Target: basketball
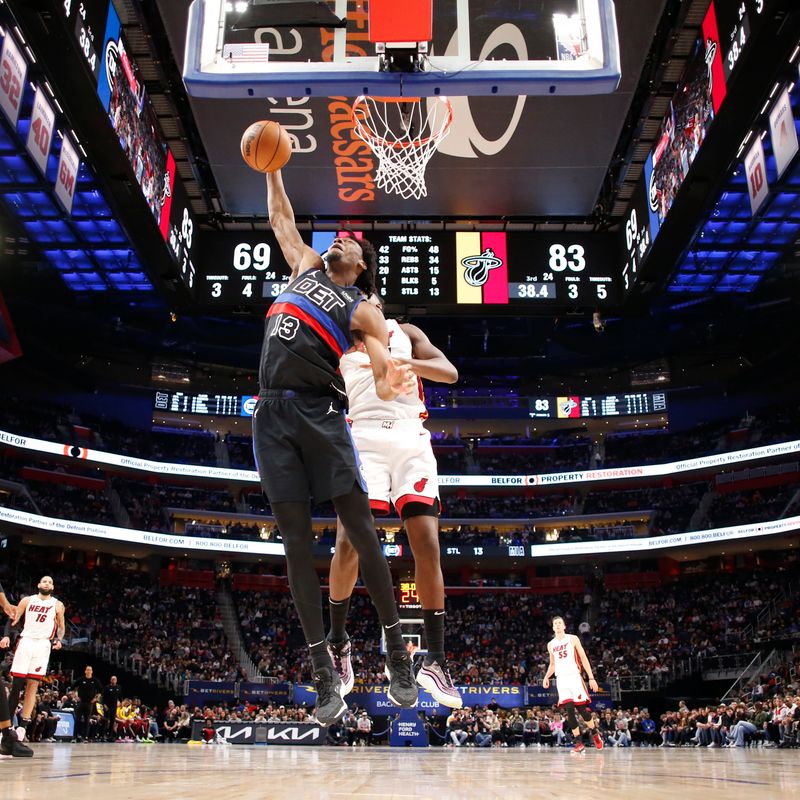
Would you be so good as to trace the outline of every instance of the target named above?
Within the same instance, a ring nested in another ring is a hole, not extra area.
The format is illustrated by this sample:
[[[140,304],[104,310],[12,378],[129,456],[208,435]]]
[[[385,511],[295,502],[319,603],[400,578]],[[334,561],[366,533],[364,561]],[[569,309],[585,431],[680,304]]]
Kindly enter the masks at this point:
[[[250,125],[242,135],[240,146],[242,156],[245,161],[252,169],[262,173],[273,172],[283,167],[289,160],[291,153],[291,143],[287,132],[279,123],[268,120],[260,120]]]

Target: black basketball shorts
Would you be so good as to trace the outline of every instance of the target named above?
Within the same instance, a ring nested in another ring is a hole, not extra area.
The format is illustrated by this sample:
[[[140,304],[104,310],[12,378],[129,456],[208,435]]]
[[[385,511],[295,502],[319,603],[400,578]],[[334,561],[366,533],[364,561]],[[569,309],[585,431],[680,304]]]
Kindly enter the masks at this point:
[[[319,503],[350,492],[356,483],[366,492],[366,486],[357,452],[345,419],[344,410],[336,399],[328,395],[318,396],[297,393],[291,397],[260,397],[253,416],[254,453],[262,487],[270,503],[314,500]]]

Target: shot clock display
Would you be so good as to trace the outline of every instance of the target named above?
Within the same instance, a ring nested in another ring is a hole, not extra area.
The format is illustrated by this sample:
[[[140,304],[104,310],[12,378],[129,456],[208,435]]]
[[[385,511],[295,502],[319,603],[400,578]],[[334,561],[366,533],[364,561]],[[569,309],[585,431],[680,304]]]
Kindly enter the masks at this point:
[[[620,300],[620,273],[614,235],[607,234],[555,234],[486,232],[437,232],[431,233],[375,231],[367,234],[377,253],[377,283],[386,303],[395,306],[424,305],[431,311],[443,309],[462,311],[509,307],[592,308],[612,305]],[[199,278],[196,298],[201,305],[224,306],[266,305],[284,289],[290,272],[272,232],[240,234],[202,232],[198,261]],[[316,232],[304,239],[318,252],[325,254],[337,232]]]
[[[399,592],[398,605],[400,611],[415,610],[422,608],[419,598],[415,581],[401,581],[399,585]]]

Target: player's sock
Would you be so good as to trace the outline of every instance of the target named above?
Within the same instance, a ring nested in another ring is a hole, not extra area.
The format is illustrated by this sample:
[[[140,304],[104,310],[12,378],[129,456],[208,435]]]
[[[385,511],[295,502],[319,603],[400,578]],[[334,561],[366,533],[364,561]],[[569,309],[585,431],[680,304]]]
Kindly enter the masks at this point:
[[[11,717],[15,714],[21,694],[25,686],[25,678],[13,677],[11,688],[8,697],[8,705]]]
[[[331,668],[332,664],[327,648],[325,640],[309,645],[309,650],[314,672],[322,668]]]
[[[324,642],[325,637],[321,603],[322,599],[318,575],[315,571],[313,549],[314,543],[311,521],[310,507],[308,503],[294,502],[276,502],[271,505],[282,537],[286,555],[288,579],[292,596],[305,637],[310,646],[320,643],[323,652],[327,655]]]
[[[8,723],[9,727],[2,729],[5,730],[10,730],[10,725],[11,715],[5,685],[1,680],[0,683],[0,723]]]
[[[337,644],[344,642],[347,638],[346,625],[351,597],[349,596],[341,600],[335,600],[329,597],[330,627],[329,640]]]
[[[444,644],[445,612],[443,609],[423,609],[423,616],[424,628],[428,652],[424,660],[424,664],[430,664],[436,661],[440,666],[444,666],[445,659]]]

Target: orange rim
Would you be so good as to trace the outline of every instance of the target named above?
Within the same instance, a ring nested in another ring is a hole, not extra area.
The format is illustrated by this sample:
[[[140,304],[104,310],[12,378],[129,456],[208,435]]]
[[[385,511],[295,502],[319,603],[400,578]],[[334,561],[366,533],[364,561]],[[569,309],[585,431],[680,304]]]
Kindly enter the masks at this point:
[[[440,96],[435,96],[447,107],[447,119],[439,131],[432,135],[424,138],[405,142],[397,141],[391,142],[384,138],[377,136],[370,131],[366,130],[366,137],[371,145],[385,148],[389,147],[395,149],[407,149],[411,147],[417,148],[440,139],[449,128],[453,119],[453,111],[451,103],[446,99]],[[359,122],[357,118],[359,109],[369,117],[369,105],[365,102],[368,98],[362,95],[355,100],[351,109],[351,117],[355,125],[363,127],[363,123]],[[414,103],[420,104],[421,97],[387,97],[370,95],[369,99],[387,104]]]

